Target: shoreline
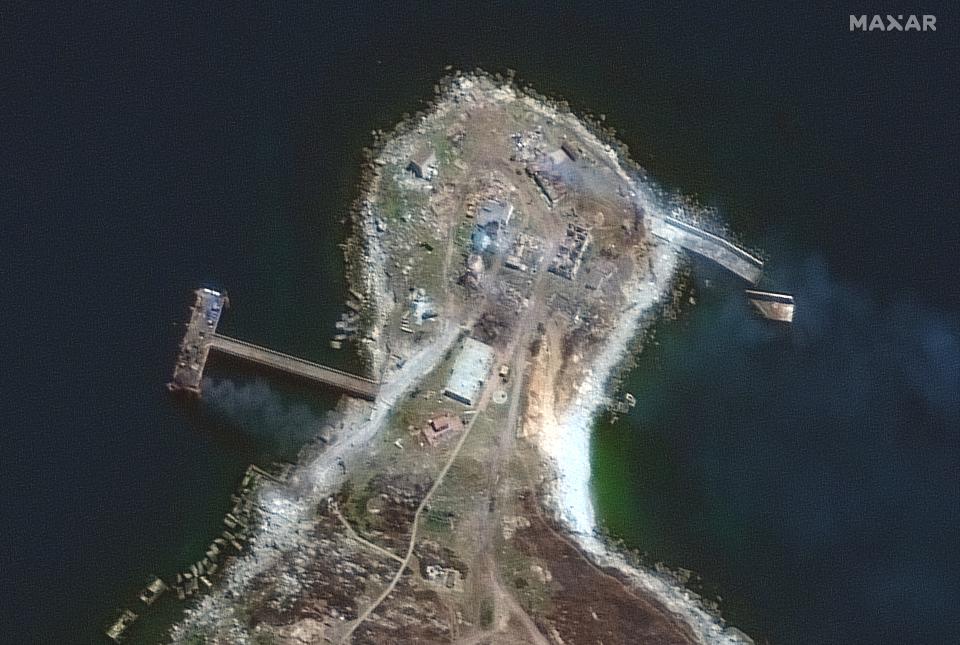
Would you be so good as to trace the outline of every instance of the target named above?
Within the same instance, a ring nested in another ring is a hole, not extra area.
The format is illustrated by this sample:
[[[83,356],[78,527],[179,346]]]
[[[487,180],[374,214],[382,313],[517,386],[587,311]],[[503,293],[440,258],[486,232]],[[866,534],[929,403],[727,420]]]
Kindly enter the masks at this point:
[[[614,335],[608,339],[572,403],[551,428],[543,428],[531,438],[545,460],[545,466],[551,475],[546,478],[546,492],[542,501],[568,535],[595,565],[614,568],[636,587],[648,593],[687,622],[701,640],[712,645],[742,645],[754,642],[747,635],[724,624],[722,618],[704,607],[696,594],[666,576],[628,561],[622,552],[603,538],[594,505],[590,459],[594,421],[605,399],[604,387],[629,357],[631,344],[645,329],[644,316],[662,304],[672,290],[680,263],[679,252],[664,245],[655,245],[650,247],[654,258],[654,272],[661,280],[650,279],[635,286],[632,304],[623,313]]]
[[[231,633],[240,634],[244,630],[237,619],[235,599],[262,575],[278,562],[282,556],[298,547],[302,523],[307,521],[317,502],[334,493],[347,477],[338,466],[340,459],[349,464],[379,432],[390,417],[392,406],[419,382],[419,376],[435,368],[445,353],[458,337],[460,329],[451,326],[443,331],[434,342],[424,348],[395,373],[392,381],[383,384],[381,395],[374,404],[352,403],[343,412],[342,426],[348,436],[336,441],[312,460],[299,463],[287,482],[280,484],[267,484],[258,490],[256,500],[263,511],[264,521],[253,530],[250,546],[229,568],[224,579],[209,593],[185,610],[182,619],[170,628],[171,642],[181,642],[197,630],[219,630],[232,623]],[[289,598],[297,589],[296,580],[290,579],[291,586],[285,595]]]
[[[551,100],[485,73],[455,74],[440,82],[443,89],[426,109],[399,123],[389,134],[381,134],[371,151],[351,213],[353,233],[345,244],[345,273],[350,288],[365,295],[362,332],[357,348],[373,374],[384,383],[375,404],[350,404],[344,412],[342,438],[311,459],[302,454],[286,489],[271,485],[260,491],[258,498],[265,512],[264,522],[254,532],[253,548],[236,561],[216,590],[199,601],[170,632],[174,641],[189,635],[194,629],[215,626],[239,634],[242,630],[233,599],[273,566],[283,554],[297,547],[300,528],[313,503],[335,492],[344,479],[337,461],[351,462],[383,429],[395,403],[436,366],[460,334],[457,326],[449,326],[400,368],[390,367],[381,332],[392,308],[389,285],[382,269],[386,254],[376,229],[376,189],[381,179],[378,162],[384,143],[408,130],[420,119],[452,108],[458,93],[467,91],[479,75],[496,80],[506,98],[508,92],[537,112],[562,121],[584,135],[597,139],[645,212],[660,214],[668,209],[656,185],[649,183],[646,173],[626,157],[626,147],[611,139],[611,132],[571,112],[565,103]],[[665,576],[630,563],[622,553],[601,538],[592,498],[590,455],[594,419],[604,400],[604,387],[621,371],[652,312],[669,300],[681,262],[680,251],[650,239],[650,272],[630,284],[628,302],[569,406],[553,426],[530,438],[553,477],[544,482],[548,492],[542,499],[544,512],[554,513],[562,530],[596,566],[616,569],[630,584],[684,620],[701,642],[722,645],[753,643],[702,606],[693,593]],[[293,580],[286,596],[294,595],[299,587]]]
[[[697,595],[669,577],[628,561],[623,552],[604,539],[594,505],[590,459],[595,419],[606,399],[605,386],[621,374],[648,326],[656,320],[646,317],[668,302],[679,276],[682,260],[681,251],[654,240],[650,245],[651,271],[647,279],[634,282],[629,306],[624,309],[612,335],[608,338],[571,404],[554,422],[554,428],[542,428],[530,438],[544,459],[549,475],[545,479],[547,492],[541,500],[568,535],[595,565],[615,568],[634,585],[648,593],[686,621],[702,641],[713,645],[753,645],[753,640],[737,628],[726,625],[718,612],[707,609]],[[635,198],[646,212],[661,215],[668,209],[658,202],[655,188],[647,185],[649,177],[634,161],[624,158],[627,146],[609,141],[612,132],[597,133],[593,124],[567,112],[556,116],[567,117],[578,128],[601,139],[616,162],[624,178],[636,193]],[[524,97],[543,111],[558,110],[547,101],[526,91]],[[624,166],[639,174],[639,179],[629,176]]]
[[[711,645],[750,645],[754,641],[735,628],[725,626],[721,617],[706,608],[694,593],[667,576],[628,561],[622,552],[602,537],[593,502],[590,459],[594,421],[604,401],[604,387],[621,373],[649,324],[656,318],[645,318],[669,301],[682,264],[680,251],[654,241],[650,245],[653,275],[632,284],[631,304],[621,312],[621,318],[571,404],[561,417],[556,434],[541,432],[531,438],[550,474],[544,483],[547,492],[541,499],[544,511],[552,513],[564,532],[596,566],[615,568],[632,585],[651,596],[688,623],[700,640]],[[661,215],[678,208],[685,210],[691,204],[665,204],[672,196],[662,192],[646,171],[630,158],[628,147],[617,139],[615,130],[588,115],[577,116],[567,102],[540,94],[530,85],[519,86],[511,72],[506,77],[479,70],[452,73],[438,82],[434,96],[427,106],[400,122],[389,132],[376,132],[353,213],[359,256],[346,259],[358,271],[348,273],[352,288],[361,287],[372,310],[365,354],[377,374],[386,367],[385,352],[378,341],[378,331],[390,312],[374,303],[388,303],[382,296],[390,290],[377,263],[386,256],[376,232],[374,202],[370,199],[382,178],[376,161],[388,142],[414,129],[419,121],[451,108],[449,104],[456,93],[468,91],[478,78],[488,79],[535,111],[564,122],[582,135],[599,141],[645,212]],[[352,284],[354,276],[360,284]]]

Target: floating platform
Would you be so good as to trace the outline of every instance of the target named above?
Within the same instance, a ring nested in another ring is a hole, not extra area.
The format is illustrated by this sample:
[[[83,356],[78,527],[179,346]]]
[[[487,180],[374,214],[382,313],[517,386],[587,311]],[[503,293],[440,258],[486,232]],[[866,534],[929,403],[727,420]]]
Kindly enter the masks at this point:
[[[779,322],[792,323],[794,314],[795,303],[792,295],[779,293],[753,290],[747,289],[745,292],[749,301],[765,318]]]

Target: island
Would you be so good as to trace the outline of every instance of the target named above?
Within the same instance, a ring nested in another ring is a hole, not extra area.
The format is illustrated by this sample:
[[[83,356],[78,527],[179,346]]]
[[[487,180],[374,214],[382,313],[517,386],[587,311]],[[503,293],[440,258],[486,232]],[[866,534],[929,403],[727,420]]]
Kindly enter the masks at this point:
[[[214,576],[203,566],[177,581],[178,594],[188,588],[193,602],[169,636],[182,643],[530,643],[749,643],[669,574],[648,569],[609,545],[598,528],[590,492],[590,433],[594,417],[618,402],[615,380],[655,317],[673,304],[683,244],[670,236],[688,236],[699,246],[711,244],[629,159],[626,150],[598,120],[587,119],[505,77],[456,73],[439,84],[430,108],[405,120],[391,133],[378,133],[354,213],[355,232],[345,249],[356,321],[355,344],[377,392],[373,401],[345,396],[322,441],[304,450],[299,463],[279,474],[249,473],[226,536],[207,555],[217,564]],[[731,255],[752,277],[760,260]]]

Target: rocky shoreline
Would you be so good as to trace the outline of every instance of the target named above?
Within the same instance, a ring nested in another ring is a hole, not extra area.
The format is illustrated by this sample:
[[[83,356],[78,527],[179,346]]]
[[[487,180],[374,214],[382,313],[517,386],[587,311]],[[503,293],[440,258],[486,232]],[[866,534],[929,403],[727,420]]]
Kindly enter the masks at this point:
[[[671,299],[682,260],[676,251],[665,246],[657,246],[650,250],[654,255],[654,279],[633,286],[634,297],[618,323],[615,335],[609,339],[594,363],[592,376],[582,384],[576,402],[564,415],[559,433],[538,433],[534,441],[544,457],[546,489],[541,500],[580,547],[583,553],[601,567],[615,569],[631,584],[652,595],[684,619],[704,642],[719,645],[752,643],[751,639],[737,629],[725,626],[718,612],[704,605],[700,598],[668,574],[647,569],[634,562],[602,536],[593,509],[589,467],[590,437],[594,420],[605,400],[605,387],[624,367],[656,311]],[[650,185],[647,173],[630,158],[627,146],[616,139],[616,131],[604,125],[601,119],[574,115],[567,102],[546,97],[529,86],[519,87],[511,74],[505,77],[478,70],[471,74],[455,73],[437,85],[434,101],[427,109],[400,123],[389,136],[381,136],[375,149],[382,149],[383,143],[408,132],[437,109],[447,109],[451,93],[457,92],[459,84],[483,78],[516,92],[536,111],[567,122],[581,131],[581,135],[597,137],[620,167],[623,179],[634,188],[638,201],[647,212],[657,212],[669,207],[660,203],[664,195]],[[367,300],[381,303],[388,288],[374,258],[384,258],[374,222],[374,205],[367,196],[358,209],[357,228],[365,234],[362,283],[378,295]],[[375,155],[371,152],[370,173],[364,195],[372,195],[379,177]],[[376,318],[381,324],[387,315],[381,311]],[[376,366],[383,355],[371,357]]]
[[[170,633],[174,642],[182,642],[196,632],[229,635],[233,642],[246,642],[249,638],[240,597],[251,590],[309,535],[313,509],[345,482],[344,462],[358,462],[377,436],[383,432],[396,406],[444,359],[460,333],[454,320],[443,322],[418,349],[395,362],[385,330],[397,305],[386,267],[391,256],[384,244],[377,196],[387,162],[383,157],[389,143],[468,99],[469,90],[478,82],[495,83],[490,95],[509,101],[523,101],[523,107],[576,132],[578,137],[593,141],[615,166],[619,181],[629,188],[641,211],[659,212],[662,196],[638,166],[628,159],[626,147],[616,141],[613,131],[594,121],[576,117],[564,101],[552,101],[514,83],[512,79],[477,72],[471,75],[453,74],[436,86],[436,96],[429,108],[402,121],[388,136],[378,131],[375,146],[367,150],[359,196],[351,209],[352,234],[343,246],[350,290],[362,296],[358,350],[366,370],[384,384],[375,405],[351,405],[342,411],[343,438],[325,447],[319,454],[305,452],[285,486],[265,487],[259,498],[265,520],[253,533],[250,550],[231,565],[221,586],[203,598]],[[583,555],[603,570],[615,570],[623,583],[659,602],[687,625],[701,642],[728,645],[751,642],[714,615],[689,591],[662,574],[639,567],[600,536],[591,498],[589,457],[592,422],[604,400],[604,388],[624,365],[651,315],[671,297],[680,260],[676,250],[653,244],[649,249],[652,279],[636,279],[626,286],[627,302],[618,312],[617,322],[599,350],[571,405],[554,425],[531,438],[543,457],[545,493],[541,500]],[[274,592],[272,603],[290,603],[302,587],[293,577]]]

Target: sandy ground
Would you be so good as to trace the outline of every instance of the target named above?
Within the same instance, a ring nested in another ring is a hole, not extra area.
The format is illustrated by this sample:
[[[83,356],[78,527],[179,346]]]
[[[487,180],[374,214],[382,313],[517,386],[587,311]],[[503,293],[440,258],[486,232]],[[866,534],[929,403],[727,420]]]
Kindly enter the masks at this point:
[[[650,308],[656,306],[672,287],[672,276],[677,263],[677,252],[666,246],[653,246],[651,250],[656,276],[663,276],[659,281],[652,279],[630,285],[631,303],[621,314],[621,320],[592,365],[588,376],[580,386],[572,403],[566,411],[555,415],[543,415],[544,425],[536,436],[537,445],[550,460],[557,474],[551,499],[565,524],[575,533],[592,535],[597,524],[590,491],[590,433],[593,419],[607,398],[606,383],[612,371],[623,360],[629,344],[639,331],[641,316]]]
[[[606,400],[606,384],[612,372],[625,358],[631,342],[641,331],[642,315],[669,296],[679,262],[679,250],[665,244],[651,245],[652,273],[647,279],[629,286],[630,303],[621,313],[620,321],[594,361],[589,374],[579,388],[573,402],[564,413],[542,415],[543,426],[533,434],[534,440],[552,468],[554,476],[550,481],[547,503],[578,544],[598,565],[614,567],[621,571],[640,588],[650,593],[671,610],[683,617],[705,643],[720,645],[730,645],[753,642],[733,630],[727,629],[712,615],[706,611],[689,591],[655,573],[631,566],[624,557],[600,540],[591,487],[590,445],[593,420]],[[646,212],[657,212],[652,202],[640,197]]]

